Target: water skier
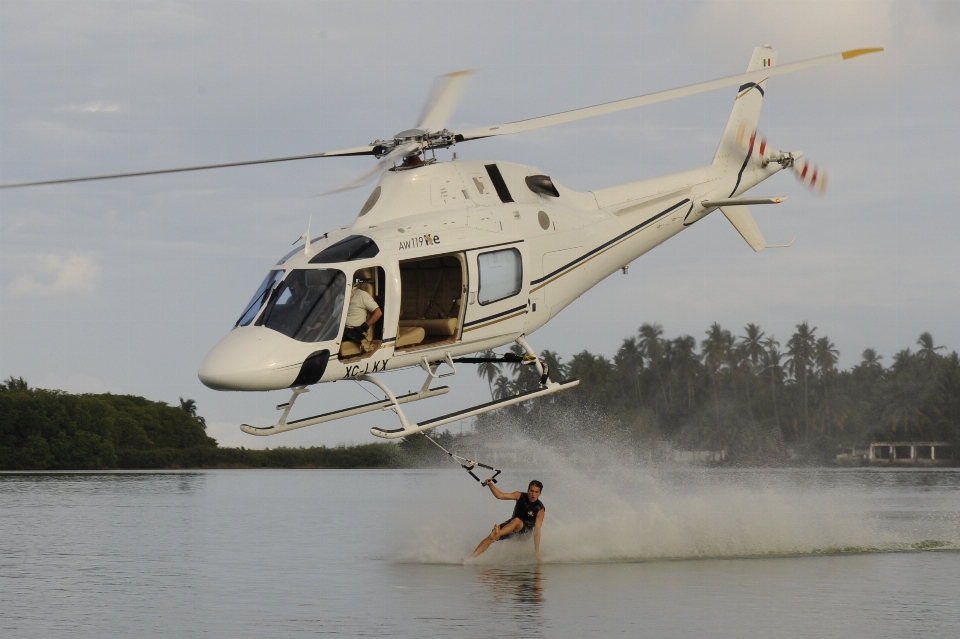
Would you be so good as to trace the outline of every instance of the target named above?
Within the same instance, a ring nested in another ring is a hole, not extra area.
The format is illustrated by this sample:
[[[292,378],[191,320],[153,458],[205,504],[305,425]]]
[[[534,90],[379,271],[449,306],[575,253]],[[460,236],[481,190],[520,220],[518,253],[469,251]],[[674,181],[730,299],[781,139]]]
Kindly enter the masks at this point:
[[[502,500],[512,500],[516,501],[512,517],[503,523],[494,525],[493,529],[489,535],[481,541],[471,556],[475,557],[483,553],[494,542],[514,536],[525,537],[532,532],[534,541],[534,554],[538,562],[542,561],[540,556],[539,549],[542,523],[545,515],[545,506],[539,499],[543,486],[539,480],[531,480],[526,493],[518,492],[505,493],[498,489],[492,481],[488,480],[481,483],[489,488],[496,498]]]

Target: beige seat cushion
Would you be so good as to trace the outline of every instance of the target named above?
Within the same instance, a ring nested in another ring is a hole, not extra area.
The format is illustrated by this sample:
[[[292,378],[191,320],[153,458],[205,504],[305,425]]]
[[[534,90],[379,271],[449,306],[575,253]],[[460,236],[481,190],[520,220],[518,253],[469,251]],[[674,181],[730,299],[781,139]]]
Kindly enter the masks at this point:
[[[401,326],[398,330],[398,335],[395,343],[395,347],[398,348],[415,345],[420,343],[424,340],[426,333],[422,327],[407,327]]]
[[[341,345],[339,353],[340,358],[346,358],[358,355],[362,353],[361,346],[353,342],[344,341]]]
[[[341,344],[339,355],[340,358],[347,358],[355,356],[365,352],[369,352],[373,347],[371,339],[373,335],[373,328],[369,327],[366,333],[366,338],[363,344],[359,345],[354,342],[344,340]]]
[[[455,336],[459,320],[455,317],[444,319],[430,319],[400,320],[399,324],[400,328],[419,327],[424,329],[426,335],[437,336]]]

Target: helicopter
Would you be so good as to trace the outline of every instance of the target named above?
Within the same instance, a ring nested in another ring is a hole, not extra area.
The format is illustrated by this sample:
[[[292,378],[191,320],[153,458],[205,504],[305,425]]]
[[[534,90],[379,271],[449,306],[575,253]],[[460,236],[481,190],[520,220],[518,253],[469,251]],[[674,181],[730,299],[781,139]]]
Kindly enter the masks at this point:
[[[557,380],[526,338],[602,280],[718,209],[754,251],[791,245],[767,243],[747,207],[783,202],[784,197],[746,196],[746,192],[782,170],[791,170],[804,185],[822,194],[828,175],[800,153],[774,149],[756,130],[769,78],[877,52],[883,48],[856,49],[777,66],[777,52],[766,44],[754,50],[745,73],[677,88],[516,122],[452,131],[447,127],[472,72],[462,71],[439,77],[415,127],[362,147],[313,154],[168,169],[0,185],[9,188],[143,176],[318,158],[369,155],[379,160],[370,170],[327,194],[357,188],[381,176],[352,224],[312,238],[309,228],[270,270],[233,327],[205,356],[197,375],[211,389],[235,391],[291,390],[290,400],[277,406],[281,417],[271,426],[240,425],[248,435],[267,436],[377,410],[392,410],[399,419],[399,428],[370,428],[373,436],[391,440],[576,387],[577,379]],[[525,132],[734,86],[738,87],[733,107],[712,163],[692,170],[586,192],[571,191],[535,167],[500,161],[463,160],[437,161],[436,151],[477,139]],[[493,360],[535,366],[540,378],[539,388],[414,423],[402,411],[402,405],[447,393],[450,387],[430,385],[457,372],[457,364],[492,360],[468,356],[516,342],[524,353]],[[288,419],[297,399],[314,385],[351,379],[377,386],[384,399],[294,420]],[[420,390],[397,396],[382,379],[383,372],[420,367],[426,378]],[[346,324],[351,297],[364,294],[376,307],[357,335]]]

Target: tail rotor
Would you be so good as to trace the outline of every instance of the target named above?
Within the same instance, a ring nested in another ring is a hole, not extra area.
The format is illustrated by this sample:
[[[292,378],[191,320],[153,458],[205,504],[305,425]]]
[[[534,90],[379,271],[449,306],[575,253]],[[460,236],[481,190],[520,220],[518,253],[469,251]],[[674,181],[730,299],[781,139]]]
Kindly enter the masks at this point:
[[[747,135],[747,131],[742,129],[738,132],[737,141],[748,156],[754,156],[763,168],[774,162],[780,164],[782,168],[791,170],[800,182],[806,187],[819,195],[824,194],[828,181],[828,173],[813,162],[803,157],[803,152],[793,152],[779,151],[772,148],[764,136],[760,134],[758,130],[754,130]]]

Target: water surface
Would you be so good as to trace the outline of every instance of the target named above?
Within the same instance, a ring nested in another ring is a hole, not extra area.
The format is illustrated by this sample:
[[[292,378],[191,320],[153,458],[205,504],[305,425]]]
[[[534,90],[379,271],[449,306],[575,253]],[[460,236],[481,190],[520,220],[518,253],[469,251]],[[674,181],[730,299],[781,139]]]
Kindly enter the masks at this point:
[[[960,471],[607,469],[582,471],[558,468],[547,472],[508,471],[501,475],[504,489],[521,489],[533,475],[545,482],[544,565],[533,563],[531,542],[500,542],[478,561],[460,563],[495,522],[505,520],[512,505],[496,501],[460,470],[399,471],[269,470],[136,473],[0,474],[0,637],[196,637],[393,636],[448,637],[710,636],[715,637],[960,637]]]

